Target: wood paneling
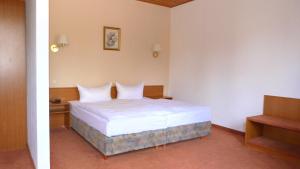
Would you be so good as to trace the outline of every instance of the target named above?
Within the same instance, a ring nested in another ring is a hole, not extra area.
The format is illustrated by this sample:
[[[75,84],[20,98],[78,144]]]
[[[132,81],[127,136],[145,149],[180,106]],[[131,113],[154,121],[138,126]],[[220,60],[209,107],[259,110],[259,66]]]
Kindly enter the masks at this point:
[[[286,143],[290,144],[299,145],[300,147],[300,99],[292,98],[280,97],[270,96],[266,95],[264,98],[264,110],[263,114],[266,115],[270,116],[274,118],[275,117],[276,117],[282,120],[277,120],[279,124],[277,127],[272,127],[272,125],[266,126],[264,127],[263,132],[266,137],[270,138]],[[281,126],[280,124],[281,121]]]
[[[67,88],[50,88],[49,94],[50,92],[50,98],[60,98],[65,101],[75,100],[79,100],[79,93],[77,87],[71,87]],[[159,85],[155,86],[145,86],[144,89],[144,95],[145,97],[154,98],[163,98],[163,86]],[[117,90],[115,86],[113,86],[111,90],[111,94],[112,98],[116,98],[117,96]]]
[[[70,126],[70,116],[69,112],[67,113],[57,113],[53,114],[55,113],[50,114],[50,129],[54,129],[64,127],[69,128]]]
[[[194,0],[137,0],[140,1],[150,3],[158,5],[172,8],[173,7],[184,4],[185,3],[193,1]]]
[[[262,136],[263,130],[263,125],[258,123],[253,122],[247,119],[246,124],[245,142],[247,143],[252,139],[256,137],[258,137]]]
[[[26,130],[26,72],[25,49],[25,5],[23,1],[17,0],[0,0],[0,35],[1,39],[0,44],[0,151],[16,150],[17,149],[26,148],[27,137]]]
[[[281,117],[285,119],[300,121],[300,99],[290,98],[280,97],[270,96],[266,95],[264,98],[264,111],[263,109],[264,115],[268,115],[272,116]]]
[[[265,96],[264,101],[264,108],[263,115],[255,116],[247,118],[246,127],[246,144],[256,148],[273,154],[281,157],[299,161],[300,157],[300,99],[289,98],[272,96]]]
[[[278,128],[270,126],[265,125],[263,129],[263,132],[265,137],[280,141],[286,143],[300,146],[300,132],[296,132],[291,130],[287,130],[283,128]],[[299,124],[300,126],[300,123]]]
[[[248,120],[253,122],[262,124],[275,127],[282,128],[289,130],[295,131],[300,133],[300,121],[292,120],[279,117],[266,115],[259,115],[257,116],[249,117],[247,118]]]
[[[68,102],[64,102],[56,104],[50,103],[50,128],[53,129],[61,127],[65,126],[63,127],[69,128],[70,126],[70,107]]]

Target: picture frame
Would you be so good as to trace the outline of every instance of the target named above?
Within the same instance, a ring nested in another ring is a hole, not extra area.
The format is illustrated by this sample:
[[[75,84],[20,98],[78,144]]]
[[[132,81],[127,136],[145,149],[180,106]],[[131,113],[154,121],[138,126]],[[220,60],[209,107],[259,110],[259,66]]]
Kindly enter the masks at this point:
[[[104,26],[103,33],[103,49],[106,50],[111,50],[120,51],[121,39],[121,30],[120,28]]]

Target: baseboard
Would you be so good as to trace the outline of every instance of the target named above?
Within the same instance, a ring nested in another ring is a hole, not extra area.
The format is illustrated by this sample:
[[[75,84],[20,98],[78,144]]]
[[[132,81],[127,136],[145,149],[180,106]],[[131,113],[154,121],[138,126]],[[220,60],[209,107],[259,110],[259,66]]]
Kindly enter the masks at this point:
[[[213,127],[226,131],[231,133],[240,135],[244,137],[245,135],[245,133],[240,131],[236,130],[221,126],[216,124],[212,124]]]

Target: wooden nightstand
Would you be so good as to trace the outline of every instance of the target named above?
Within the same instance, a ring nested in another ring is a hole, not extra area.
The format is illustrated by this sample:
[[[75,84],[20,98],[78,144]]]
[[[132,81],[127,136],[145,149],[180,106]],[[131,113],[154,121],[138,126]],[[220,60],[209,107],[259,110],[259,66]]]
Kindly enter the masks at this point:
[[[173,97],[167,96],[163,96],[163,99],[173,100]]]
[[[70,128],[70,106],[68,102],[60,102],[62,103],[53,104],[55,103],[50,103],[50,128],[52,129],[62,127]]]

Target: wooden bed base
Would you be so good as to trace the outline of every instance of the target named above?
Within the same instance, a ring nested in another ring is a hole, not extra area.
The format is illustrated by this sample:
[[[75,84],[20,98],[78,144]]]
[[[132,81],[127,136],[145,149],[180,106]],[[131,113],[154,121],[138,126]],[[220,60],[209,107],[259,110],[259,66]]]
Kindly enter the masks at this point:
[[[130,134],[108,137],[103,134],[86,123],[76,117],[72,115],[71,117],[72,121],[72,128],[88,142],[95,148],[102,153],[104,159],[107,159],[107,157],[130,152],[132,151],[139,150],[152,147],[157,148],[161,146],[165,148],[167,144],[169,144],[191,139],[200,138],[209,135],[211,126],[211,122],[209,121],[180,126],[163,129],[142,132],[138,133]]]

